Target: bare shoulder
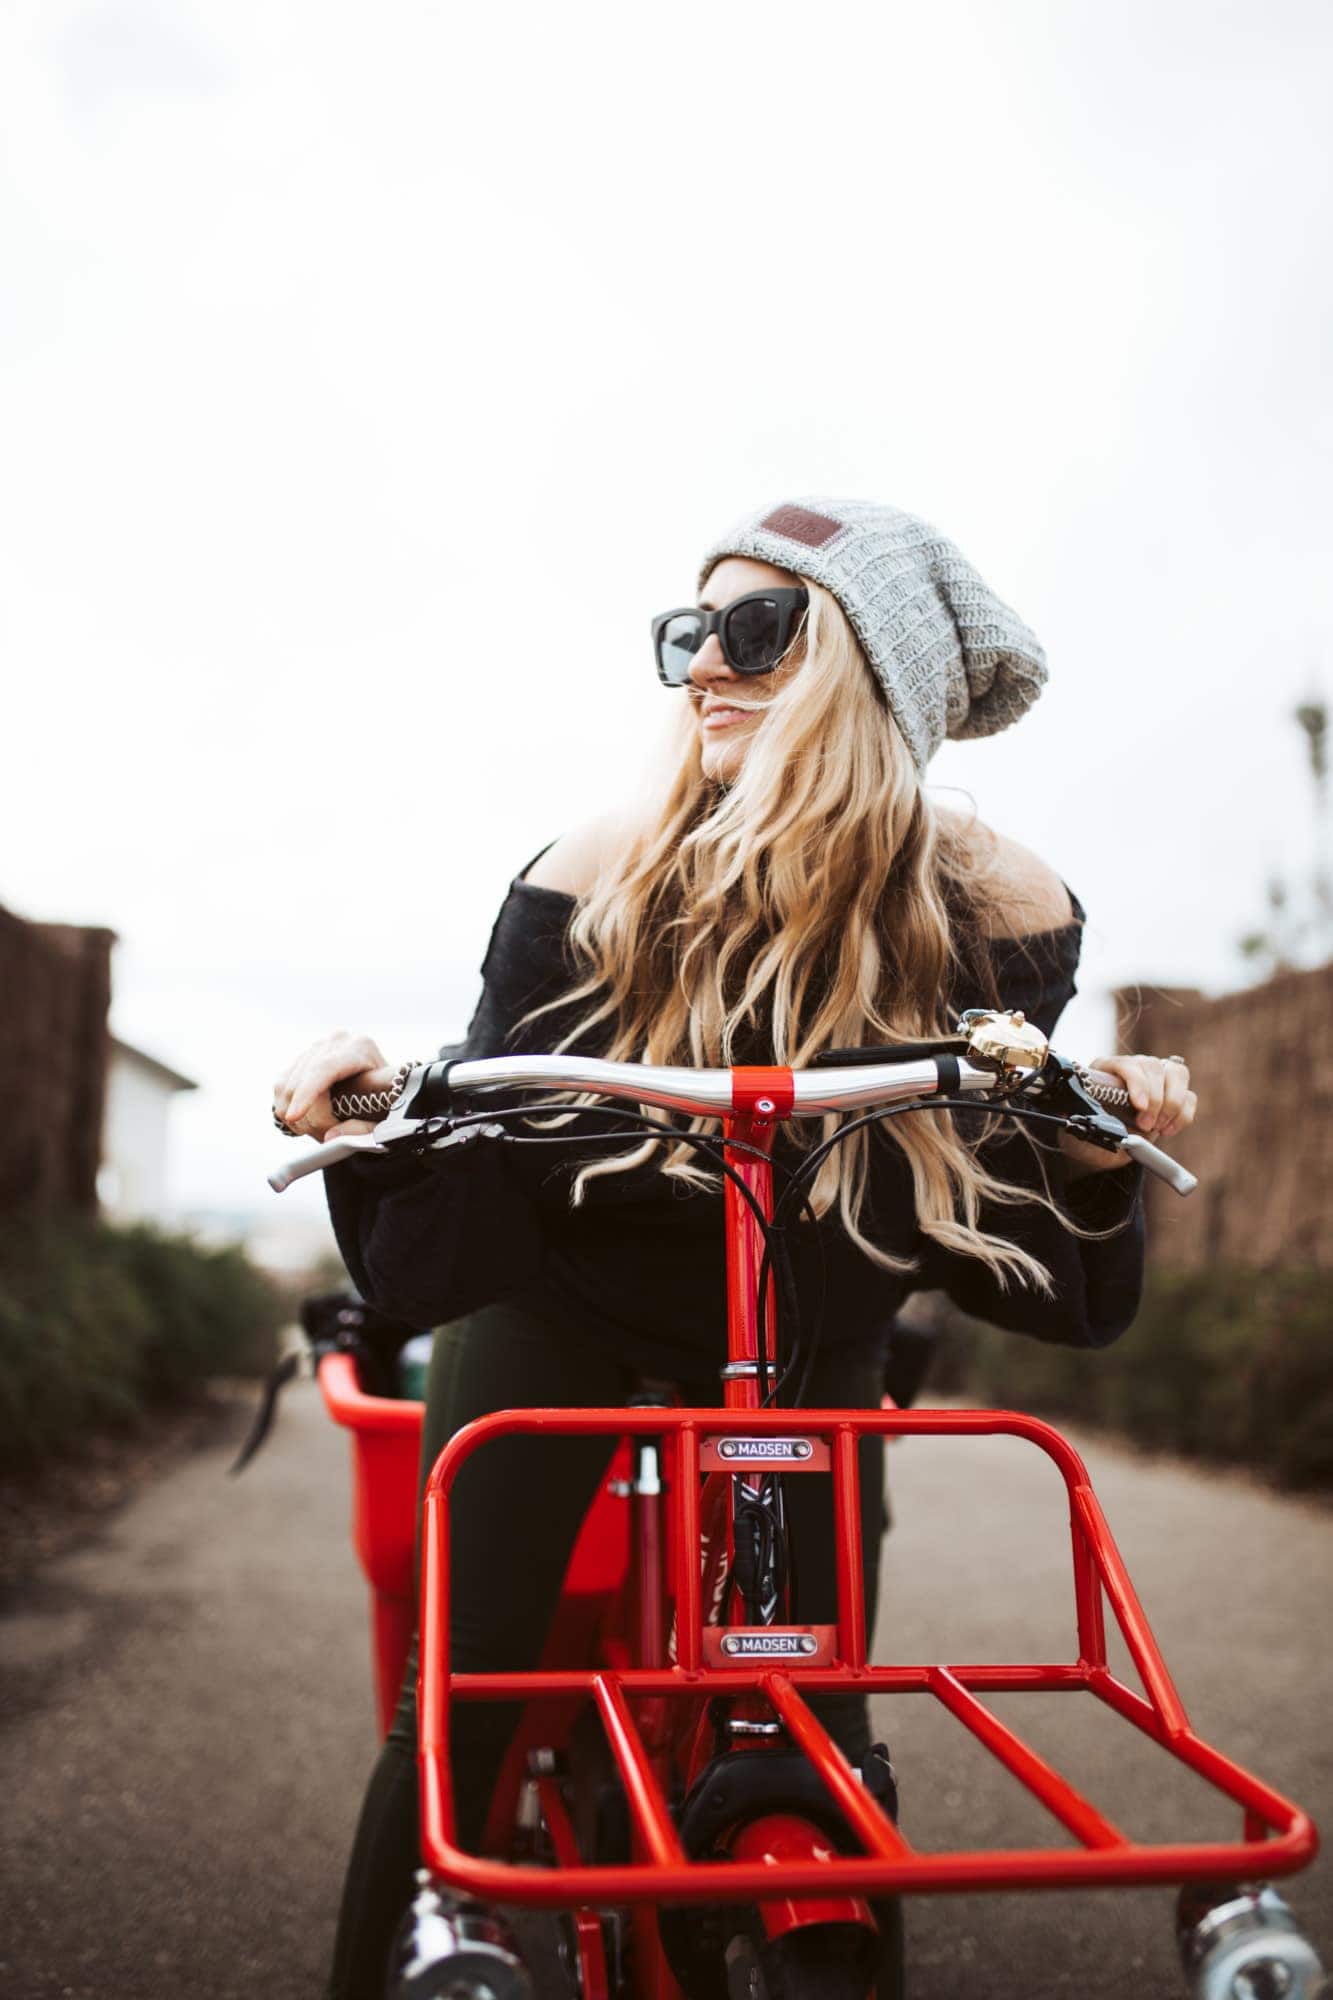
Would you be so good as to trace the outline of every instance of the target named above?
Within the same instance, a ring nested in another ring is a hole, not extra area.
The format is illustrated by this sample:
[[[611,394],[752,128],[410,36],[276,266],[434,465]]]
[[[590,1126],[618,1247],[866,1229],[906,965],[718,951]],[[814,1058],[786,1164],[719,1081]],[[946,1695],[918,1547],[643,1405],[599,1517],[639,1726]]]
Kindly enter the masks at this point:
[[[1022,843],[995,831],[969,812],[950,806],[936,805],[945,832],[976,888],[976,905],[984,931],[991,937],[1020,937],[1066,926],[1075,919],[1069,892],[1057,871]]]
[[[613,808],[575,826],[560,836],[529,868],[524,879],[531,884],[577,897],[589,892],[608,863],[622,848],[628,832],[628,810],[624,806]]]

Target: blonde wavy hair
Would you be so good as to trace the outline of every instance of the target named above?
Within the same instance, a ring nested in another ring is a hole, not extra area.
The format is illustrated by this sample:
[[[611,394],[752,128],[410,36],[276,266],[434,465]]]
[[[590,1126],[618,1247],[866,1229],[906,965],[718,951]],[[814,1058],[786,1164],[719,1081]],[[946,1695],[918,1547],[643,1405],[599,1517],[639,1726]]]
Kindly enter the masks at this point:
[[[979,896],[987,866],[973,839],[931,804],[876,679],[836,598],[803,578],[810,596],[807,616],[791,650],[756,701],[728,695],[728,705],[763,711],[737,776],[725,784],[705,776],[693,703],[684,703],[665,767],[591,891],[578,899],[568,934],[580,983],[523,1019],[586,1000],[590,1005],[557,1047],[564,1049],[605,1023],[601,1051],[614,1060],[718,1066],[755,1060],[800,1067],[826,1047],[933,1037],[949,1031],[942,1003],[958,967],[983,963],[967,913]],[[900,1148],[910,1167],[919,1227],[935,1243],[983,1262],[1003,1286],[1014,1280],[1049,1293],[1050,1273],[1030,1254],[977,1226],[982,1201],[1029,1202],[1033,1194],[989,1175],[945,1111],[874,1127]],[[870,1170],[871,1130],[863,1127],[824,1159],[809,1194],[817,1216],[835,1209],[849,1236],[872,1262],[896,1272],[914,1267],[873,1242],[862,1227]],[[574,1178],[570,1200],[581,1203],[589,1181],[626,1172],[659,1153],[660,1140],[583,1166]],[[668,1147],[661,1170],[695,1186],[721,1184],[692,1147]],[[832,1114],[788,1127],[807,1150],[842,1122]],[[717,1121],[699,1117],[675,1128],[716,1133]],[[669,1115],[644,1106],[645,1114],[671,1127]]]

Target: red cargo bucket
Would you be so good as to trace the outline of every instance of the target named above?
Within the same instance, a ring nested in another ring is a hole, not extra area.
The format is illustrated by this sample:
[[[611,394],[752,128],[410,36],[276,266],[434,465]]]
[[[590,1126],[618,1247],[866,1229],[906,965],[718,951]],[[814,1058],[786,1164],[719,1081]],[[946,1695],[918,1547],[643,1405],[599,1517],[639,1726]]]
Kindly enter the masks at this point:
[[[416,1620],[416,1566],[415,1537],[419,1463],[424,1406],[420,1401],[372,1396],[362,1390],[352,1356],[334,1353],[319,1362],[318,1381],[330,1418],[349,1432],[352,1460],[352,1522],[354,1547],[370,1589],[373,1668],[377,1717],[381,1736],[387,1732],[397,1704]],[[599,1603],[620,1587],[628,1565],[628,1522],[626,1510],[602,1496],[593,1505],[575,1548],[565,1580],[563,1598]],[[608,1478],[624,1478],[628,1472],[628,1446],[612,1462]]]

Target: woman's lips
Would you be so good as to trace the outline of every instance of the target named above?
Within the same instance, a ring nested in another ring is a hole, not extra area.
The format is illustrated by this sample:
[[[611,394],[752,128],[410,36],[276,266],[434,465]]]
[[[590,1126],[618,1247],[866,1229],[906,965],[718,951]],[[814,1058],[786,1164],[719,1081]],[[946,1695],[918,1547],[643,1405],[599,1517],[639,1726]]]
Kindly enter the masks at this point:
[[[702,713],[702,727],[707,730],[724,728],[735,722],[746,719],[748,711],[724,707],[711,710]]]

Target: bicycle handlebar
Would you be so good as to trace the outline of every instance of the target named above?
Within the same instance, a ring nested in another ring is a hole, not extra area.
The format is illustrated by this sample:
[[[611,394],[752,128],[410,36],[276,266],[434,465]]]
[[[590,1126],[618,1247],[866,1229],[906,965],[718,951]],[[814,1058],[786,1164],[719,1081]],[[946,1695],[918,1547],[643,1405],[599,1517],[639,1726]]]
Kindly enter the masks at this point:
[[[412,1137],[426,1118],[446,1112],[454,1093],[469,1095],[501,1089],[575,1090],[692,1115],[723,1117],[753,1106],[751,1097],[737,1104],[735,1070],[643,1065],[567,1055],[536,1055],[432,1063],[413,1071],[397,1104],[375,1132],[324,1142],[269,1176],[269,1184],[279,1193],[302,1177],[363,1153],[379,1154]],[[983,1095],[996,1089],[995,1071],[950,1054],[900,1061],[790,1071],[794,1102],[781,1116],[805,1117],[927,1100],[933,1096]],[[1127,1131],[1118,1142],[1134,1160],[1185,1196],[1197,1185],[1194,1175],[1140,1135]],[[1094,1092],[1123,1094],[1116,1078],[1095,1071],[1087,1079]]]
[[[299,1178],[362,1152],[380,1152],[393,1143],[396,1126],[404,1139],[414,1119],[444,1112],[453,1093],[470,1093],[504,1088],[596,1091],[598,1095],[695,1115],[722,1117],[736,1111],[734,1073],[731,1069],[652,1066],[573,1056],[514,1056],[428,1064],[413,1072],[397,1105],[375,1133],[325,1142],[269,1177],[269,1184],[279,1193]],[[854,1110],[933,1094],[939,1090],[940,1066],[937,1058],[853,1068],[791,1072],[795,1098],[790,1116],[814,1116],[829,1110]],[[994,1074],[959,1059],[957,1088],[977,1092],[995,1086]]]
[[[415,1091],[410,1081],[400,1103],[416,1115],[439,1108],[430,1102],[437,1073],[447,1069],[447,1078],[438,1079],[451,1092],[466,1094],[500,1087],[574,1089],[694,1115],[727,1116],[745,1107],[736,1101],[736,1072],[727,1068],[700,1069],[636,1064],[573,1056],[515,1056],[427,1065]],[[801,1117],[894,1103],[939,1092],[942,1057],[863,1066],[790,1071],[795,1099],[788,1116]],[[977,1093],[995,1087],[994,1073],[954,1057],[958,1075],[950,1090]]]

